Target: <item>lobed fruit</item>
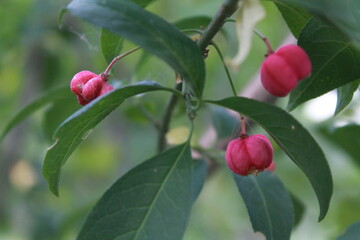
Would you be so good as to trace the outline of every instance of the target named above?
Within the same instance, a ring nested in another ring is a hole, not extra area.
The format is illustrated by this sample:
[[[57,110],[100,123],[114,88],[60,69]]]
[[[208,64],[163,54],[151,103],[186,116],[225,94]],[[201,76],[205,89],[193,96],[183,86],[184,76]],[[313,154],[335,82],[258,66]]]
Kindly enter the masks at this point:
[[[308,76],[311,72],[312,67],[311,62],[308,56],[304,50],[300,47],[296,45],[286,45],[280,48],[275,52],[271,54],[266,58],[262,64],[261,69],[261,81],[265,89],[273,95],[280,97],[285,96],[297,86],[297,82]]]
[[[234,173],[245,176],[249,174],[256,174],[262,171],[270,166],[272,162],[273,154],[273,149],[271,144],[268,138],[263,135],[258,134],[258,135],[247,136],[242,136],[241,138],[230,141],[227,147],[226,152],[225,158],[228,166]]]
[[[101,77],[97,76],[98,77],[93,78],[86,83],[83,88],[82,95],[86,100],[90,101],[94,99],[99,96],[100,93],[104,84],[105,83]]]
[[[107,83],[103,83],[105,84],[103,85],[101,90],[99,96],[103,95],[110,91],[114,89],[115,88],[111,85]]]
[[[92,72],[85,70],[75,74],[70,83],[70,87],[72,92],[76,95],[81,95],[82,93],[83,87],[89,80],[98,76],[98,75]]]
[[[107,78],[101,75],[96,74],[86,70],[78,73],[74,76],[70,83],[71,90],[77,97],[79,104],[83,105],[87,104],[96,98],[114,89],[111,85],[106,82]]]

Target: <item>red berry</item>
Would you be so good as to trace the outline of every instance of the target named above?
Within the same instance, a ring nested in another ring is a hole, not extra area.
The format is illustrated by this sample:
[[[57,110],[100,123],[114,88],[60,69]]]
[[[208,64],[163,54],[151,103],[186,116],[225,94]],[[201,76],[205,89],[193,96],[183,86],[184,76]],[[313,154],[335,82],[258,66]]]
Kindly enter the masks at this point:
[[[88,82],[89,80],[98,76],[94,73],[85,70],[80,72],[75,75],[74,76],[71,81],[70,86],[72,92],[77,95],[81,95],[82,93],[83,88],[84,84]]]
[[[312,68],[311,62],[308,55],[307,54],[302,48],[296,45],[290,44],[282,47],[277,50],[276,55],[277,55],[283,58],[294,71],[297,75],[299,80],[303,79],[308,76],[311,72]]]
[[[83,96],[79,95],[77,95],[77,99],[79,103],[80,104],[84,106],[85,105],[89,103],[91,101],[87,101]]]
[[[269,140],[263,135],[254,135],[250,136],[245,136],[238,139],[231,140],[226,149],[226,154],[225,158],[229,168],[235,173],[241,175],[245,176],[252,173],[256,174],[260,172],[269,167],[272,162],[273,149],[271,144]]]
[[[82,95],[86,100],[90,101],[94,99],[99,96],[100,93],[104,84],[105,83],[101,77],[97,76],[98,77],[93,78],[90,80],[83,86]]]
[[[285,60],[275,54],[272,54],[266,58],[261,68],[261,80],[264,87],[267,90],[272,94],[276,96],[282,97],[287,95],[290,91],[296,87],[298,81],[298,77]]]
[[[99,96],[103,95],[110,91],[114,89],[115,88],[111,85],[105,82],[104,85],[103,85],[101,90]]]
[[[311,62],[308,56],[304,50],[300,47],[295,45],[285,45],[279,49],[274,53],[270,54],[264,61],[261,67],[261,81],[265,89],[275,96],[281,97],[285,96],[296,87],[298,81],[308,76],[311,72]]]

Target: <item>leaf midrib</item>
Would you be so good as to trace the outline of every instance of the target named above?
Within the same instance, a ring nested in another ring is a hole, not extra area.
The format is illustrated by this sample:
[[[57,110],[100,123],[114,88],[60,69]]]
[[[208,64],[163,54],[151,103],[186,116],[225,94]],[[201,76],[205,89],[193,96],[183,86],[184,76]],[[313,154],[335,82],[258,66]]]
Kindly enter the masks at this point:
[[[328,66],[329,62],[333,60],[336,57],[344,50],[350,46],[350,44],[345,44],[345,46],[343,47],[332,56],[328,59],[327,59],[323,65],[317,72],[314,77],[311,77],[311,81],[300,91],[299,92],[297,96],[294,100],[292,105],[291,106],[297,103],[297,102],[301,97],[305,91],[307,91],[308,88],[313,85],[313,83],[321,72]],[[292,109],[292,108],[293,107],[289,108]]]
[[[261,189],[261,188],[258,183],[253,176],[251,176],[251,180],[254,182],[256,190],[258,190],[260,196],[264,203],[264,206],[266,215],[266,219],[270,227],[271,240],[272,239],[274,239],[273,232],[273,228],[270,216],[270,214],[268,210],[268,206],[266,200],[266,199]]]
[[[189,142],[185,143],[183,148],[175,161],[173,165],[169,170],[169,171],[165,177],[164,180],[160,186],[159,190],[158,191],[152,201],[139,227],[137,228],[135,236],[133,238],[134,240],[137,239],[137,238],[139,234],[143,229],[146,221],[151,213],[151,211],[156,203],[158,198],[167,182],[168,179],[171,174],[176,166],[183,155],[185,151],[185,150],[188,146]]]

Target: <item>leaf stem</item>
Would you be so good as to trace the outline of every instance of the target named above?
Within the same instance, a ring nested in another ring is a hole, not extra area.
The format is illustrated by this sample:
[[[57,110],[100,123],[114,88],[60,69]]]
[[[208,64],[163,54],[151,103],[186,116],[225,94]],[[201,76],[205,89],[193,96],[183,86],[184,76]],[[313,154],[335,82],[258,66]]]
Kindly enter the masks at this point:
[[[226,65],[225,60],[224,62],[224,58],[220,49],[217,44],[213,41],[211,41],[211,45],[213,45],[218,54],[220,58],[226,73],[228,79],[234,96],[237,96],[237,92],[236,92],[234,84],[229,70]]]
[[[136,47],[132,49],[126,52],[125,52],[118,56],[113,59],[108,66],[104,72],[104,73],[100,74],[105,78],[106,81],[109,75],[109,73],[111,69],[116,62],[120,60],[124,57],[140,49],[142,47]]]
[[[173,94],[172,94],[167,105],[163,118],[163,120],[161,126],[159,130],[158,141],[157,150],[159,153],[163,151],[165,149],[166,141],[166,133],[168,132],[171,118],[174,110],[179,98],[177,95]],[[176,83],[175,89],[179,91],[182,89],[182,83],[178,83],[177,85]]]
[[[267,47],[268,51],[267,55],[269,55],[275,52],[273,51],[275,50],[273,50],[269,41],[263,34],[256,29],[252,30],[264,41]]]
[[[202,51],[206,49],[206,48],[210,43],[213,38],[223,25],[226,19],[232,15],[237,9],[239,0],[225,0],[225,1],[219,9],[215,16],[205,30],[202,36],[198,41],[198,45]]]

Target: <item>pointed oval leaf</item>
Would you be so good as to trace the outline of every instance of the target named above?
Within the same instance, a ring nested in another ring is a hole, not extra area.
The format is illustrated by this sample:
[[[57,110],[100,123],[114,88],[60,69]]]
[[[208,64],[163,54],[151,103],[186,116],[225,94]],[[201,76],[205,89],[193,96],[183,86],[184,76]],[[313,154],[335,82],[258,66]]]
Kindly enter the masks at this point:
[[[346,37],[334,28],[315,18],[312,18],[309,22],[300,35],[298,44],[306,50],[311,60],[313,67],[312,73],[310,77],[299,82],[298,86],[291,92],[288,108],[290,111],[302,103],[313,98],[323,95],[323,94],[360,78],[360,52],[354,48]]]
[[[360,125],[354,124],[350,124],[345,126],[334,129],[320,129],[323,135],[328,138],[329,141],[335,144],[346,152],[351,157],[355,164],[357,164],[359,168],[360,166],[359,150],[360,148]]]
[[[207,26],[211,21],[213,19],[207,16],[192,16],[194,17],[190,17],[178,20],[179,21],[174,22],[174,24],[177,28],[182,29],[198,29],[207,27]]]
[[[169,240],[181,240],[186,228],[186,226],[190,213],[192,202],[192,161],[190,152],[189,143],[184,144],[170,149],[150,159],[134,168],[118,180],[101,198],[88,217],[77,239],[80,240],[111,240],[115,239],[120,240],[150,240],[154,239]]]
[[[31,101],[29,104],[24,107],[10,119],[2,130],[0,136],[0,142],[12,128],[21,122],[32,114],[36,111],[48,104],[58,100],[74,98],[75,101],[75,99],[68,86],[65,86],[54,89],[45,92],[40,96]]]
[[[107,63],[110,63],[116,56],[120,55],[121,50],[122,50],[124,39],[122,38],[117,34],[111,32],[106,29],[102,29],[100,37],[101,49]]]
[[[60,176],[62,166],[81,142],[89,135],[94,127],[104,119],[122,103],[125,99],[138,94],[158,90],[175,91],[172,89],[163,87],[155,83],[149,82],[141,82],[136,84],[123,87],[110,92],[109,93],[98,98],[76,112],[68,118],[59,126],[54,135],[55,142],[48,150],[45,157],[43,168],[43,175],[48,182],[50,190],[56,195],[58,195],[58,187]]]
[[[205,72],[204,61],[199,48],[196,43],[191,40],[172,25],[161,18],[145,10],[134,3],[127,1],[109,0],[105,1],[101,0],[74,0],[66,7],[72,14],[81,18],[97,26],[108,29],[110,31],[116,33],[140,46],[147,51],[157,56],[163,60],[184,77],[196,96],[201,97],[204,85],[205,77]]]
[[[336,115],[338,114],[347,107],[350,103],[356,90],[358,89],[360,84],[360,80],[356,80],[358,81],[351,82],[337,89],[337,103],[334,115]]]
[[[330,23],[344,34],[346,35],[357,48],[360,48],[360,20],[359,16],[360,10],[360,1],[356,0],[345,0],[347,1],[334,0],[276,0],[277,1],[304,8],[312,13],[316,16],[318,16],[323,19]]]
[[[264,128],[269,133],[279,146],[303,172],[309,180],[317,196],[320,207],[320,212],[319,221],[323,219],[328,211],[329,205],[333,190],[332,178],[329,166],[322,150],[316,141],[310,134],[298,121],[285,111],[275,106],[254,100],[241,97],[231,97],[217,101],[207,101],[233,110],[250,118]]]
[[[303,217],[305,208],[302,202],[294,195],[290,193],[290,198],[291,198],[294,210],[294,228],[299,225]]]
[[[287,191],[281,181],[277,178],[275,174],[266,171],[256,176],[253,175],[247,176],[234,175],[235,180],[239,190],[247,208],[253,228],[255,232],[260,231],[265,235],[267,240],[289,240],[294,221],[294,211],[291,199]]]
[[[302,9],[298,7],[291,5],[287,4],[280,0],[272,0],[275,4],[279,10],[295,38],[298,38],[300,33],[312,16],[309,13]]]
[[[206,162],[202,159],[197,159],[193,161],[193,166],[192,189],[192,202],[195,202],[201,191],[205,182],[205,181],[207,174],[208,166]]]
[[[350,226],[343,234],[336,239],[337,240],[354,240],[359,238],[360,234],[360,221],[359,221]]]
[[[103,28],[101,31],[100,40],[102,52],[107,62],[110,63],[115,57],[119,55],[123,45],[124,39],[117,34],[113,33],[108,30]],[[130,0],[133,2],[144,8],[149,4],[156,0]]]

